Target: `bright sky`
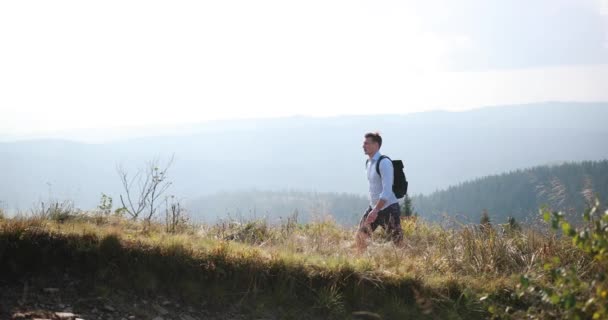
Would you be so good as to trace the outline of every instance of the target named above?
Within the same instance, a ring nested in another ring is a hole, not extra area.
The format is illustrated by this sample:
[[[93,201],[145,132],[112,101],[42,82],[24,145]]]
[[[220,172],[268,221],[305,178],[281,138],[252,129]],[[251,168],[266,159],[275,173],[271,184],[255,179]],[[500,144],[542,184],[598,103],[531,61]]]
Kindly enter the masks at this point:
[[[254,1],[249,0],[195,1],[79,1],[0,1],[0,134],[31,134],[78,128],[101,128],[137,125],[191,123],[215,119],[299,115],[325,116],[347,114],[405,113],[435,109],[460,110],[488,105],[551,101],[608,101],[608,0],[539,0],[534,2],[519,0],[424,0],[360,0]]]

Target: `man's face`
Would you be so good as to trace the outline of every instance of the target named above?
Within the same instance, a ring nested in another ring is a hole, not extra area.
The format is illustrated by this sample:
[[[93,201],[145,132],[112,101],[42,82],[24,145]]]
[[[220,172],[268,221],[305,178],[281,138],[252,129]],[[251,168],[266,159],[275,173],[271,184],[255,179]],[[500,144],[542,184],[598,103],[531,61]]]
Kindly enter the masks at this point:
[[[372,140],[374,139],[371,138],[366,138],[363,143],[363,149],[365,154],[368,155],[372,155],[376,153],[378,151],[379,147],[378,143]]]

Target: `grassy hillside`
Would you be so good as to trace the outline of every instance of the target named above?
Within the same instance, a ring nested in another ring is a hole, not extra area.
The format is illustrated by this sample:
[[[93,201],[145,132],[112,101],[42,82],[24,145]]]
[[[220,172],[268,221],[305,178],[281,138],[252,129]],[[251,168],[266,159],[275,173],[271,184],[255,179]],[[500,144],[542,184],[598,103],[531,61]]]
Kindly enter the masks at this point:
[[[512,309],[523,313],[528,306],[525,301],[511,302],[521,273],[542,269],[542,261],[558,257],[563,265],[587,265],[591,262],[583,253],[551,233],[528,229],[521,230],[507,226],[469,226],[456,230],[446,230],[436,225],[413,219],[402,221],[406,242],[403,247],[396,247],[387,241],[381,230],[377,231],[368,250],[360,254],[353,248],[353,230],[343,228],[330,221],[320,221],[303,224],[288,218],[282,225],[270,226],[261,221],[242,223],[226,221],[213,225],[181,225],[178,232],[168,233],[160,223],[147,224],[91,213],[73,213],[60,219],[20,217],[0,220],[0,272],[7,288],[19,288],[17,296],[21,296],[22,284],[37,278],[40,284],[67,278],[77,279],[79,296],[101,299],[129,300],[121,297],[143,297],[151,301],[162,295],[182,307],[178,310],[192,310],[187,316],[195,318],[206,312],[234,310],[244,319],[255,317],[265,319],[380,319],[480,319],[489,317],[489,304],[513,304]],[[6,304],[11,290],[0,292],[2,317],[10,317],[16,312],[27,313],[28,303]],[[73,312],[93,319],[103,307],[73,300]],[[153,318],[156,309],[122,303],[124,312],[142,318]],[[373,314],[359,315],[362,310]],[[45,304],[51,310],[54,304]],[[492,299],[480,299],[489,295]]]

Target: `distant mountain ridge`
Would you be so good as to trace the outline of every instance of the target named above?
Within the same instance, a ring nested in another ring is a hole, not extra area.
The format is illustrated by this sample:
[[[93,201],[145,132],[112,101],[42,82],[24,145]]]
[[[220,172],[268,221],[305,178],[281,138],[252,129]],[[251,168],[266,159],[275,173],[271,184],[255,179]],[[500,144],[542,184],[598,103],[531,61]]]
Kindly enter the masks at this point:
[[[382,152],[405,162],[411,194],[426,194],[477,177],[561,161],[599,160],[608,158],[608,149],[602,147],[608,139],[608,130],[604,123],[608,116],[608,103],[545,103],[527,105],[490,107],[463,112],[429,112],[406,115],[349,116],[328,118],[296,117],[277,119],[223,121],[188,127],[182,136],[178,134],[150,136],[98,144],[51,140],[36,140],[0,143],[0,166],[3,170],[0,188],[0,201],[8,208],[26,210],[36,201],[49,198],[73,199],[80,208],[92,208],[98,204],[101,192],[117,197],[122,188],[115,169],[120,162],[133,170],[152,158],[166,159],[175,153],[175,163],[169,172],[174,184],[169,192],[187,200],[222,191],[250,189],[271,190],[291,189],[366,195],[367,185],[363,171],[365,158],[360,147],[365,131],[380,130],[385,138]]]

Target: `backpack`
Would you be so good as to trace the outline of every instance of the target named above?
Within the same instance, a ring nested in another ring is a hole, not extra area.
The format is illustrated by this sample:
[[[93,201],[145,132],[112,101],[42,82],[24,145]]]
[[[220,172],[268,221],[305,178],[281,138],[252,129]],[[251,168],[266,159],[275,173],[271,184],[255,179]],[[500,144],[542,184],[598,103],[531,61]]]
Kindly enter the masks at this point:
[[[402,160],[392,160],[386,155],[382,155],[378,160],[376,164],[376,171],[381,178],[380,168],[379,166],[381,161],[385,158],[391,160],[394,169],[394,179],[392,188],[395,195],[398,199],[403,198],[407,193],[408,186],[408,182],[405,176],[404,171],[404,166]],[[369,162],[369,158],[366,162],[366,167]]]

